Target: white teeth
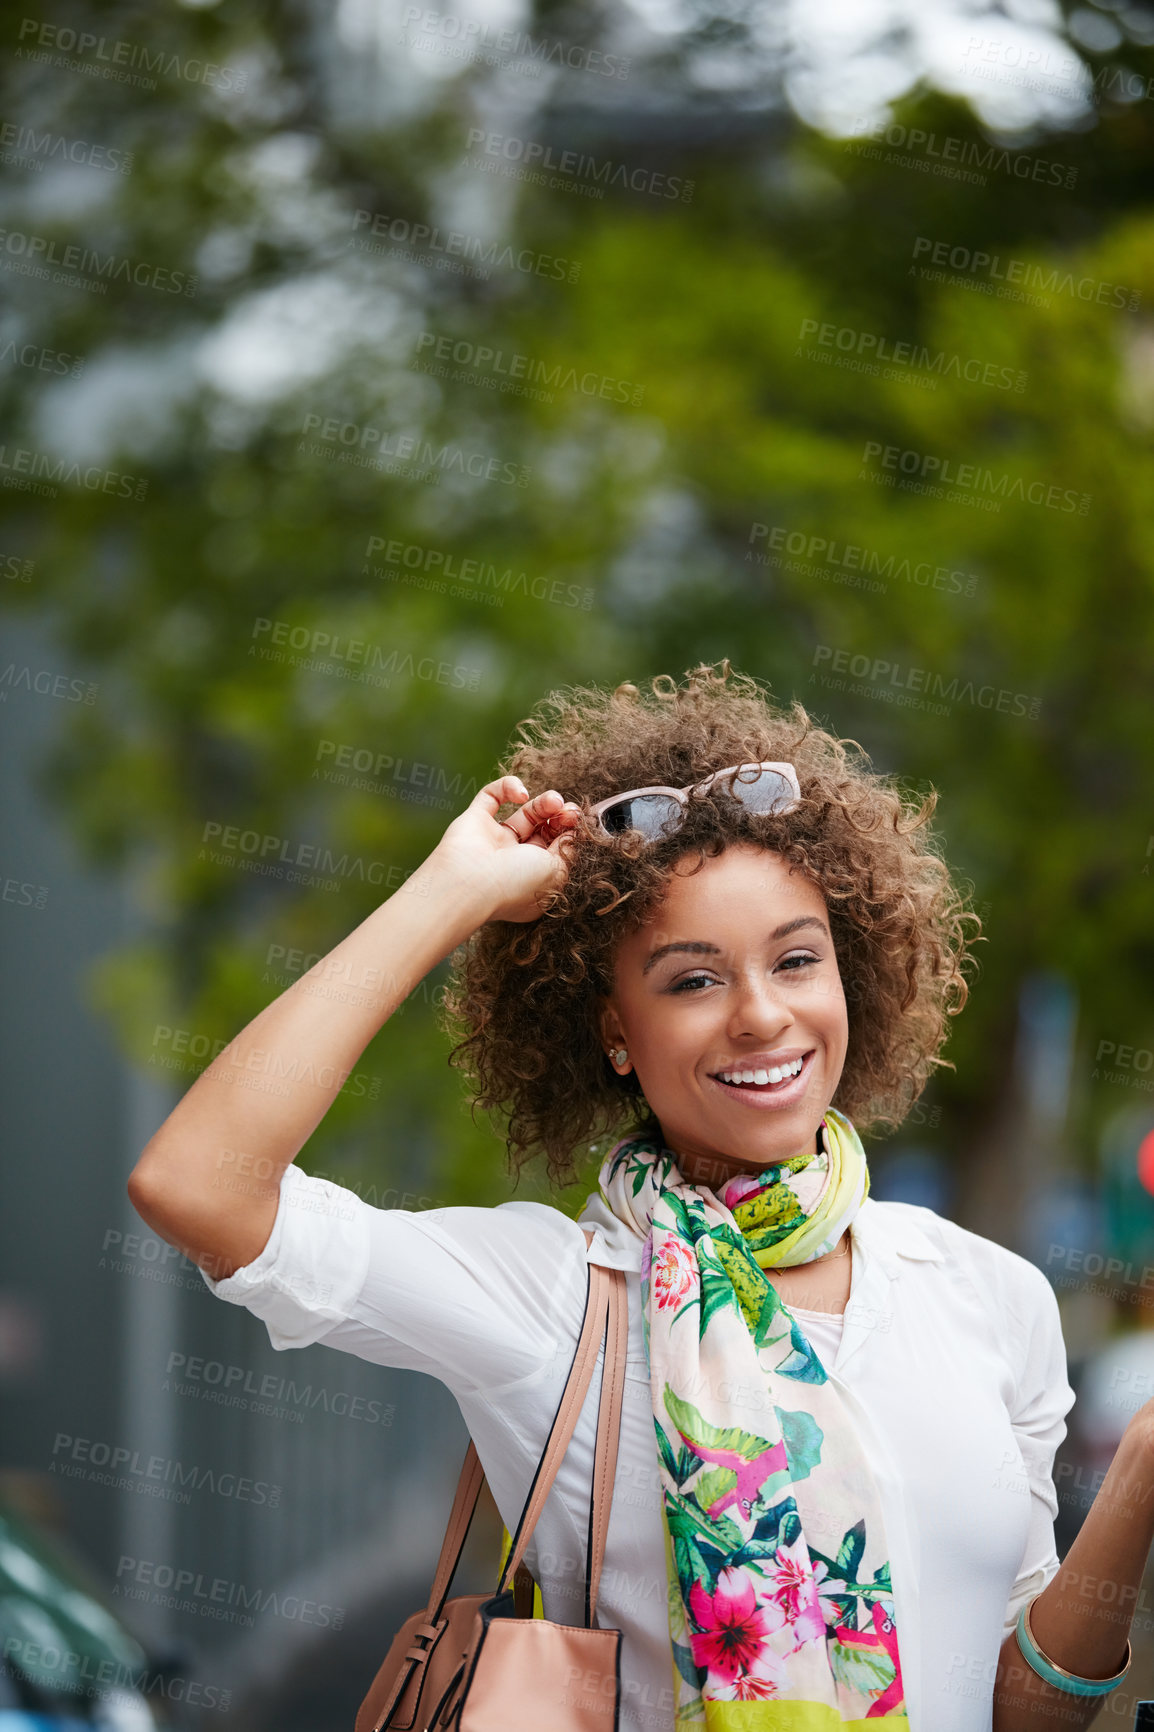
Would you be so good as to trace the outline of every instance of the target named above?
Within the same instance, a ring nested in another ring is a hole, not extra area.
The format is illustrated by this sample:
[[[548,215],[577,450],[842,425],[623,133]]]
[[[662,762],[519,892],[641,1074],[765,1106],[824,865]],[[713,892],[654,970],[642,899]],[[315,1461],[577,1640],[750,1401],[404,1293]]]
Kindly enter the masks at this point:
[[[804,1064],[804,1059],[800,1058],[783,1066],[754,1070],[740,1070],[718,1073],[721,1081],[733,1084],[751,1084],[759,1086],[772,1086],[799,1074]]]

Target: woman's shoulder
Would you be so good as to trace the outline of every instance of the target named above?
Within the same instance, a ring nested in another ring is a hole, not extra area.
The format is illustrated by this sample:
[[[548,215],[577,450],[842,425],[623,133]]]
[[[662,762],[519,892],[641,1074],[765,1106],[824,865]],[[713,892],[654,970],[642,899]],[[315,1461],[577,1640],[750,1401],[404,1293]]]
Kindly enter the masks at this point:
[[[1056,1307],[1056,1299],[1046,1274],[1027,1258],[995,1240],[986,1237],[925,1206],[897,1201],[884,1201],[870,1197],[863,1203],[864,1219],[900,1256],[938,1263],[975,1281],[983,1292],[1010,1306],[1019,1316]]]
[[[585,1244],[579,1225],[558,1207],[542,1202],[517,1199],[494,1205],[450,1205],[413,1211],[393,1210],[378,1212],[394,1222],[403,1217],[421,1234],[454,1241],[498,1255],[512,1254],[548,1265],[560,1256],[584,1260]]]

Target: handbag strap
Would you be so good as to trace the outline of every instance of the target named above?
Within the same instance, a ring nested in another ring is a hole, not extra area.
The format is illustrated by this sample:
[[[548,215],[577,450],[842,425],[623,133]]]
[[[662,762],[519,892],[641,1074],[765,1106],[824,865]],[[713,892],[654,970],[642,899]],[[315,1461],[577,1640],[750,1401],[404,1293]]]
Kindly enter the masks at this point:
[[[587,1298],[583,1323],[567,1382],[510,1548],[497,1590],[503,1592],[509,1579],[517,1575],[524,1586],[523,1557],[579,1417],[591,1381],[601,1339],[605,1339],[605,1356],[599,1408],[591,1500],[585,1606],[587,1628],[592,1626],[601,1575],[616,1466],[625,1371],[628,1325],[624,1275],[588,1264]],[[485,1476],[474,1443],[469,1442],[436,1568],[427,1613],[430,1625],[439,1621],[468,1533]],[[593,1237],[586,1231],[587,1246]]]
[[[474,1445],[470,1441],[463,1465],[438,1560],[428,1606],[428,1622],[435,1623],[439,1620],[475,1511],[484,1477],[484,1473]]]
[[[585,1596],[586,1627],[592,1627],[603,1561],[618,1449],[627,1337],[627,1316],[623,1273],[589,1265],[589,1295],[584,1321],[567,1384],[513,1540],[499,1586],[499,1593],[521,1563],[577,1423],[590,1384],[602,1337],[605,1347],[594,1459]]]
[[[619,1271],[608,1272],[610,1288],[592,1489],[587,1550],[588,1566],[586,1586],[585,1625],[593,1628],[616,1474],[628,1344],[628,1319],[624,1275]]]

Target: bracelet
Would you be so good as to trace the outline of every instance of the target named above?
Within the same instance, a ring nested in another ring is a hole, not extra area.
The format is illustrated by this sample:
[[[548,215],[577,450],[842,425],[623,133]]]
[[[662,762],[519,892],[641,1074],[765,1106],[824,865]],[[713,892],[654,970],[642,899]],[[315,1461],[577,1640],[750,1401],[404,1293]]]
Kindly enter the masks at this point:
[[[1016,1638],[1020,1650],[1029,1665],[1044,1681],[1063,1692],[1082,1697],[1094,1697],[1107,1694],[1120,1684],[1131,1666],[1132,1653],[1128,1640],[1125,1662],[1120,1671],[1107,1679],[1089,1679],[1081,1677],[1047,1659],[1036,1646],[1028,1618],[1032,1601],[1022,1608],[1016,1627]]]

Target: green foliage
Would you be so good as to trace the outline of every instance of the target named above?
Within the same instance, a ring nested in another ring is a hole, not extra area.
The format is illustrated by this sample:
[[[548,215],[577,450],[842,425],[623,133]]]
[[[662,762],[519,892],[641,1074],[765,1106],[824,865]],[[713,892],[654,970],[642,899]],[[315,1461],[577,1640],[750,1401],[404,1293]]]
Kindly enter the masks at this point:
[[[597,201],[521,188],[500,220],[459,163],[478,67],[382,114],[348,44],[324,67],[300,19],[241,8],[107,9],[102,30],[249,72],[245,92],[230,94],[178,76],[127,89],[18,58],[11,110],[135,151],[132,175],[98,177],[85,201],[36,202],[34,176],[13,184],[9,227],[198,277],[193,296],[114,277],[102,294],[9,271],[12,334],[85,359],[75,381],[8,366],[4,386],[12,441],[147,478],[141,502],[62,482],[55,499],[6,490],[6,548],[36,561],[34,582],[5,584],[7,604],[35,611],[99,685],[98,701],[64,716],[45,782],[96,862],[133,869],[150,930],[137,946],[106,959],[92,988],[136,1062],[149,1063],[158,1022],[224,1041],[296,975],[286,959],[331,949],[425,855],[470,791],[491,775],[519,718],[553,685],[638,679],[726,655],[867,748],[911,787],[939,789],[942,845],[972,887],[992,940],[938,1089],[947,1152],[961,1157],[999,1086],[1018,983],[1039,967],[1064,972],[1080,993],[1084,1045],[1109,1032],[1149,1045],[1151,670],[1154,665],[1154,499],[1150,487],[1154,222],[1139,164],[1151,146],[1150,103],[1100,102],[1089,129],[1018,142],[1076,175],[1058,192],[992,169],[984,185],[946,182],[812,132],[786,114],[736,147],[688,125],[675,150],[651,139],[640,154],[695,180],[691,204],[620,194]],[[405,1185],[437,1201],[490,1202],[508,1194],[495,1128],[472,1122],[437,1014],[435,980],[416,993],[363,1055],[364,1091],[343,1094],[304,1157],[352,1183]],[[581,265],[573,282],[496,267],[490,280],[356,247],[358,210],[448,224],[449,188],[476,228]],[[550,403],[416,370],[420,333],[531,357],[543,371],[626,383],[626,400],[559,384]],[[421,440],[442,463],[438,486],[342,461],[351,448],[302,434],[313,416]],[[999,511],[902,482],[872,446],[1006,478]],[[924,274],[919,240],[998,255],[1058,286],[1019,302],[965,269]],[[896,118],[985,146],[986,138],[965,103],[920,91]],[[822,326],[898,346],[926,359],[852,370]],[[305,880],[249,870],[305,851],[361,865]],[[686,79],[709,33],[704,20],[670,51]],[[529,481],[478,480],[464,460],[479,454]],[[1122,288],[1123,305],[1061,286],[1066,278]],[[428,571],[384,556],[390,542],[434,555]],[[255,854],[213,845],[228,828],[259,838]],[[1111,1104],[1091,1094],[1076,1104],[1087,1132]],[[265,655],[292,631],[328,645]],[[841,655],[868,661],[869,677],[833,674]],[[1133,45],[1090,70],[1150,60]],[[372,646],[380,684],[347,647]],[[1013,498],[1036,483],[1061,505]]]

